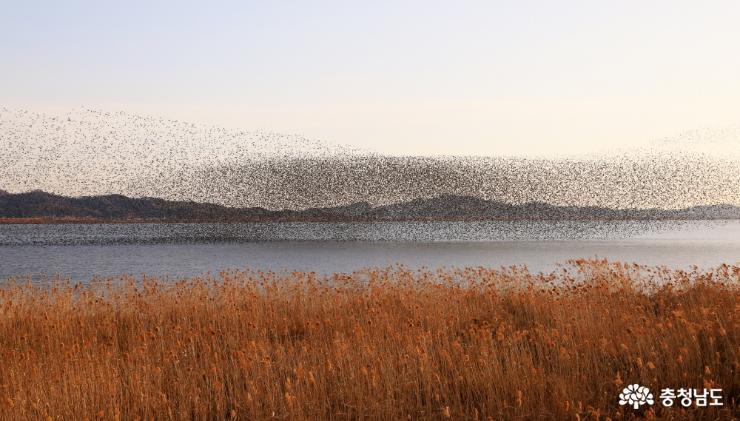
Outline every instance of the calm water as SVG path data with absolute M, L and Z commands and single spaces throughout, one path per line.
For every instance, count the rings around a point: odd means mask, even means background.
M 740 221 L 637 222 L 633 221 L 599 222 L 562 222 L 420 222 L 384 223 L 169 224 L 35 225 L 0 225 L 0 278 L 30 275 L 40 278 L 46 275 L 60 274 L 78 280 L 85 280 L 96 274 L 107 276 L 144 273 L 175 277 L 194 275 L 230 268 L 251 268 L 280 271 L 289 270 L 310 270 L 326 273 L 401 263 L 410 267 L 469 266 L 495 267 L 525 264 L 534 271 L 551 271 L 559 263 L 571 258 L 594 257 L 672 267 L 710 267 L 723 263 L 740 264 Z

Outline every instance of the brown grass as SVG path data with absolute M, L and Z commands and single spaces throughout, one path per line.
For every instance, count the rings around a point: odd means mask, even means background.
M 376 269 L 322 279 L 308 272 L 285 275 L 251 272 L 224 272 L 218 277 L 167 283 L 155 279 L 96 282 L 86 286 L 63 283 L 50 287 L 9 284 L 0 289 L 0 419 L 330 419 L 629 419 L 635 417 L 685 419 L 731 419 L 739 409 L 740 267 L 724 266 L 708 273 L 683 272 L 579 260 L 569 271 L 538 277 L 521 270 L 498 271 L 476 268 L 430 272 L 409 271 L 402 268 Z M 660 387 L 723 387 L 724 407 L 705 408 L 662 408 L 657 397 Z M 617 405 L 617 395 L 625 385 L 636 381 L 653 389 L 657 403 L 650 409 L 635 410 Z

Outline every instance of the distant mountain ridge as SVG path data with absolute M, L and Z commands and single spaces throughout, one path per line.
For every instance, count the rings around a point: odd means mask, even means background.
M 359 202 L 343 206 L 297 210 L 271 210 L 259 207 L 238 208 L 206 203 L 167 200 L 155 198 L 133 198 L 120 195 L 69 197 L 52 194 L 37 190 L 23 193 L 10 193 L 0 190 L 0 217 L 9 222 L 18 219 L 61 221 L 67 220 L 112 221 L 168 221 L 191 222 L 282 221 L 388 221 L 411 220 L 508 220 L 517 219 L 544 220 L 675 219 L 740 219 L 740 207 L 729 205 L 696 206 L 677 210 L 643 209 L 613 209 L 598 207 L 558 206 L 540 202 L 513 204 L 467 196 L 446 195 L 429 198 L 423 198 L 388 205 L 372 206 L 366 202 Z

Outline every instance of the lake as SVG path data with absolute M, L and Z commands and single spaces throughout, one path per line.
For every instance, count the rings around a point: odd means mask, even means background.
M 250 268 L 275 271 L 304 270 L 322 273 L 347 272 L 371 266 L 384 266 L 399 263 L 412 268 L 450 266 L 480 266 L 493 267 L 526 265 L 533 271 L 551 271 L 568 259 L 593 257 L 686 269 L 693 265 L 706 269 L 723 263 L 740 264 L 740 221 L 484 221 L 477 222 L 296 223 L 180 224 L 78 224 L 0 225 L 0 279 L 30 275 L 37 279 L 56 274 L 83 281 L 97 274 L 104 276 L 151 274 L 174 278 L 201 274 L 231 268 Z

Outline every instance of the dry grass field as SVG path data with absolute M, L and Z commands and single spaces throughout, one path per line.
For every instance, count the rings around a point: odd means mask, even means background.
M 566 271 L 534 276 L 522 269 L 494 270 L 473 268 L 428 272 L 393 267 L 322 278 L 310 273 L 225 272 L 213 277 L 168 283 L 161 280 L 96 280 L 85 286 L 61 282 L 51 286 L 31 286 L 21 281 L 8 282 L 0 288 L 0 420 L 78 420 L 257 419 L 448 419 L 468 420 L 551 419 L 564 420 L 656 418 L 669 419 L 731 419 L 738 415 L 740 390 L 740 266 L 724 266 L 709 272 L 685 272 L 598 261 L 576 261 Z M 723 388 L 724 406 L 702 408 L 659 405 L 658 387 Z M 618 392 L 633 382 L 653 388 L 655 405 L 638 409 L 618 405 Z

